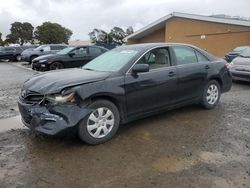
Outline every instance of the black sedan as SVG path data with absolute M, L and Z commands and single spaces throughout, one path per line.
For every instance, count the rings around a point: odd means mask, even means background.
M 36 58 L 32 61 L 32 68 L 35 70 L 43 71 L 67 68 L 81 67 L 93 59 L 102 54 L 108 51 L 106 48 L 95 46 L 80 46 L 76 47 L 69 47 L 62 50 L 55 54 L 46 55 L 40 56 Z
M 250 49 L 248 49 L 241 53 L 239 57 L 235 58 L 230 65 L 230 71 L 232 75 L 233 80 L 238 81 L 246 81 L 250 82 Z
M 52 71 L 48 73 L 39 74 L 28 80 L 24 84 L 18 102 L 20 111 L 24 124 L 35 131 L 51 135 L 55 135 L 71 129 L 77 130 L 80 138 L 87 143 L 92 144 L 100 144 L 112 138 L 118 130 L 119 125 L 147 116 L 152 115 L 170 109 L 194 103 L 201 103 L 205 108 L 210 109 L 214 108 L 219 102 L 222 93 L 230 90 L 232 82 L 231 75 L 226 64 L 225 60 L 217 58 L 198 48 L 184 44 L 160 44 L 144 44 L 123 46 L 110 51 L 96 58 L 81 68 Z

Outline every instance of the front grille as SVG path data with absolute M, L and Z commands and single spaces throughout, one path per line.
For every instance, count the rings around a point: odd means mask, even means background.
M 40 94 L 36 92 L 34 92 L 27 90 L 22 90 L 20 96 L 20 100 L 24 102 L 24 103 L 31 104 L 37 104 L 42 102 L 44 98 L 44 95 Z

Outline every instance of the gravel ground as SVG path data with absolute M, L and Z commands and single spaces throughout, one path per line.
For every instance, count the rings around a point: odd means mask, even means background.
M 64 137 L 58 138 L 45 136 L 33 133 L 27 129 L 18 129 L 0 133 L 0 187 L 103 187 L 164 187 L 222 187 L 227 188 L 250 187 L 250 84 L 244 83 L 234 83 L 232 90 L 222 96 L 220 104 L 213 110 L 205 110 L 197 106 L 191 106 L 167 112 L 159 115 L 136 121 L 122 127 L 115 138 L 104 144 L 96 146 L 89 146 L 84 144 L 75 137 Z M 1 117 L 5 117 L 17 114 L 17 112 L 9 112 L 9 108 L 15 108 L 15 101 L 22 81 L 34 73 L 6 64 L 0 64 L 1 88 L 6 88 L 3 92 L 7 93 L 1 101 L 0 113 Z M 21 124 L 19 118 L 0 119 L 0 126 L 12 124 L 17 125 Z M 8 74 L 8 69 L 14 72 Z
M 0 62 L 0 119 L 9 117 L 17 115 L 19 113 L 17 109 L 17 103 L 18 95 L 22 86 L 23 82 L 34 74 L 32 71 L 20 68 L 21 66 L 21 62 L 16 63 L 12 63 Z M 20 67 L 17 66 L 19 65 Z

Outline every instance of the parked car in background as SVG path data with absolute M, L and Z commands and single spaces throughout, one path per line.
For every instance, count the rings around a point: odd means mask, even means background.
M 112 138 L 118 130 L 120 124 L 124 124 L 133 120 L 158 113 L 173 108 L 195 103 L 201 103 L 205 108 L 210 109 L 214 108 L 219 102 L 221 94 L 230 90 L 232 82 L 231 75 L 226 64 L 225 60 L 217 58 L 198 48 L 193 46 L 182 44 L 168 44 L 164 43 L 160 44 L 146 44 L 122 46 L 107 52 L 96 58 L 80 68 L 53 71 L 46 73 L 38 74 L 25 82 L 20 93 L 18 104 L 22 119 L 25 125 L 36 131 L 50 135 L 55 135 L 71 129 L 77 130 L 80 138 L 85 142 L 92 144 L 100 144 Z
M 21 55 L 21 59 L 24 61 L 26 61 L 30 63 L 31 63 L 33 59 L 37 58 L 39 56 L 43 55 L 54 54 L 63 49 L 69 46 L 62 44 L 49 44 L 47 45 L 42 45 L 32 50 L 28 50 L 24 51 Z
M 0 50 L 0 60 L 6 60 L 17 61 L 21 61 L 21 54 L 24 50 L 29 49 L 33 49 L 37 47 L 38 46 L 32 45 L 29 45 L 25 46 L 21 46 L 5 47 L 1 47 Z
M 233 80 L 238 81 L 236 80 L 246 81 L 250 82 L 250 48 L 245 50 L 239 56 L 234 59 L 230 65 L 230 71 L 232 75 Z
M 102 47 L 96 46 L 80 46 L 76 47 L 69 47 L 64 49 L 60 51 L 55 54 L 46 55 L 40 56 L 32 60 L 32 69 L 42 71 L 53 70 L 58 69 L 69 68 L 80 67 L 84 65 L 93 59 L 102 54 L 108 51 L 107 49 Z
M 234 58 L 238 57 L 244 50 L 249 49 L 250 49 L 250 46 L 238 46 L 240 47 L 236 47 L 233 51 L 226 54 L 225 57 L 225 58 L 227 62 L 231 62 Z

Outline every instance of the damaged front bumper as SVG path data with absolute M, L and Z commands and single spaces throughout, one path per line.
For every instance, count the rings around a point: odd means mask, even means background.
M 67 129 L 73 128 L 73 127 L 77 126 L 80 121 L 88 115 L 91 111 L 92 110 L 85 107 L 87 106 L 80 107 L 75 104 L 75 103 L 56 105 L 48 105 L 44 106 L 39 104 L 26 104 L 19 100 L 18 103 L 19 110 L 21 114 L 23 123 L 28 127 L 33 130 L 50 135 L 56 135 Z

